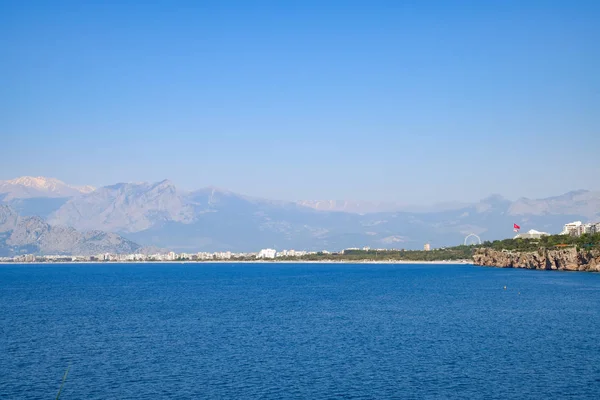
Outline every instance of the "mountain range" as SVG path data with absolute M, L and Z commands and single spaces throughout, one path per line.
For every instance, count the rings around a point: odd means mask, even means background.
M 438 203 L 430 205 L 414 205 L 396 202 L 353 201 L 343 200 L 303 200 L 296 203 L 320 211 L 333 211 L 355 213 L 362 214 L 382 212 L 396 212 L 400 211 L 411 212 L 432 212 L 459 209 L 469 205 L 469 203 L 457 202 L 450 202 Z
M 96 189 L 92 186 L 79 186 L 69 185 L 55 178 L 35 177 L 26 177 L 28 176 L 5 181 L 0 181 L 0 193 L 6 201 L 13 199 L 24 199 L 40 197 L 49 198 L 53 198 L 70 197 L 82 194 L 86 194 L 94 191 Z
M 117 250 L 138 246 L 155 246 L 185 252 L 230 250 L 235 251 L 254 251 L 266 247 L 317 250 L 367 246 L 375 248 L 421 248 L 426 241 L 437 247 L 460 244 L 468 233 L 474 233 L 487 241 L 512 236 L 512 224 L 517 223 L 524 229 L 534 229 L 555 233 L 560 231 L 563 224 L 574 220 L 593 221 L 600 220 L 600 193 L 582 190 L 544 199 L 520 199 L 513 202 L 496 194 L 475 203 L 448 203 L 425 207 L 413 207 L 397 203 L 334 201 L 276 201 L 254 198 L 211 187 L 192 191 L 182 191 L 169 180 L 153 183 L 123 183 L 97 188 L 68 185 L 56 179 L 24 177 L 0 182 L 0 202 L 23 221 L 32 218 L 47 225 L 49 231 L 69 228 L 77 231 L 107 232 L 115 235 Z M 41 245 L 38 251 L 50 251 Z
M 52 226 L 39 217 L 23 217 L 17 214 L 10 206 L 0 205 L 0 256 L 4 257 L 17 255 L 25 253 L 40 254 L 63 254 L 92 255 L 109 252 L 114 253 L 131 253 L 138 252 L 141 246 L 114 233 L 108 233 L 101 231 L 80 232 L 71 227 L 59 226 Z

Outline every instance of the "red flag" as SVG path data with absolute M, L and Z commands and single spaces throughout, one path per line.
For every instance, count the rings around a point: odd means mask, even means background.
M 515 232 L 518 232 L 520 230 L 520 226 L 514 223 L 513 226 Z

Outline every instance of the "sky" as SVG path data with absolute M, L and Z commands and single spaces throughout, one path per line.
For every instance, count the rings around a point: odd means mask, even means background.
M 577 189 L 600 190 L 600 2 L 596 1 L 276 1 L 0 1 L 0 180 L 26 175 L 55 177 L 70 183 L 100 186 L 121 182 L 157 181 L 167 178 L 185 190 L 213 185 L 249 195 L 283 200 L 326 199 L 393 201 L 414 204 L 476 200 L 497 192 L 509 198 L 551 196 Z

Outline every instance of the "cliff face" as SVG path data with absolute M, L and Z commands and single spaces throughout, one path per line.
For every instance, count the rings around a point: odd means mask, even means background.
M 500 251 L 487 248 L 476 249 L 473 259 L 475 265 L 505 268 L 520 268 L 550 270 L 558 270 L 581 271 L 600 272 L 600 250 L 582 250 L 578 251 L 574 248 L 556 250 L 540 249 L 534 252 Z
M 20 217 L 12 208 L 0 204 L 0 256 L 11 256 L 28 253 L 39 254 L 60 254 L 91 255 L 101 253 L 131 253 L 136 252 L 140 249 L 139 245 L 114 233 L 107 233 L 100 231 L 80 232 L 71 227 L 51 226 L 39 217 Z

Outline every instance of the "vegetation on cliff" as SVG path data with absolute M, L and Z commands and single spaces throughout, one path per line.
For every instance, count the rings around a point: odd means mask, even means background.
M 586 234 L 578 237 L 563 235 L 556 235 L 546 236 L 539 239 L 509 239 L 485 242 L 480 245 L 466 246 L 462 245 L 458 246 L 431 250 L 432 251 L 412 250 L 348 250 L 338 253 L 321 252 L 293 258 L 277 258 L 281 260 L 328 261 L 344 261 L 348 262 L 371 261 L 452 261 L 470 259 L 477 253 L 485 249 L 497 251 L 524 252 L 533 252 L 545 249 L 553 249 L 558 250 L 572 248 L 583 251 L 588 251 L 600 249 L 600 234 L 590 235 Z
M 474 265 L 506 268 L 518 268 L 548 270 L 585 271 L 600 272 L 600 249 L 594 249 L 578 250 L 572 246 L 565 248 L 548 249 L 542 248 L 535 251 L 517 251 L 495 250 L 491 248 L 477 248 L 473 256 Z
M 600 233 L 595 234 L 585 234 L 580 236 L 556 235 L 545 236 L 539 239 L 508 239 L 491 242 L 487 241 L 480 246 L 486 248 L 490 248 L 494 250 L 525 251 L 535 251 L 541 248 L 549 249 L 553 248 L 574 247 L 581 249 L 588 249 L 600 247 Z
M 289 258 L 289 260 L 318 261 L 344 261 L 348 262 L 361 261 L 451 261 L 471 259 L 473 252 L 473 246 L 456 246 L 456 247 L 436 249 L 430 251 L 416 250 L 346 250 L 342 253 L 333 253 L 319 252 L 315 254 L 310 254 L 300 257 Z M 285 256 L 282 260 L 286 260 Z
M 509 239 L 491 242 L 486 242 L 474 250 L 473 260 L 476 265 L 506 268 L 517 268 L 553 270 L 588 271 L 600 272 L 600 234 L 585 234 L 580 236 L 558 235 L 545 236 L 539 239 Z

